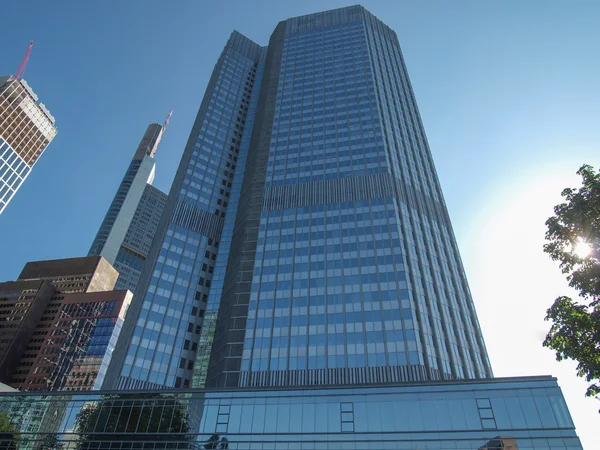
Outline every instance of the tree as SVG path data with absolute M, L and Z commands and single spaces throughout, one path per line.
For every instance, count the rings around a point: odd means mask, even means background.
M 161 443 L 161 448 L 184 449 L 190 448 L 189 422 L 187 412 L 181 403 L 174 396 L 166 394 L 120 394 L 107 396 L 96 402 L 83 407 L 77 418 L 77 431 L 80 435 L 78 446 L 78 450 L 90 450 L 102 448 L 105 441 L 123 442 L 122 448 L 154 448 L 155 444 Z
M 35 450 L 62 450 L 64 446 L 62 442 L 58 438 L 57 434 L 47 434 L 40 440 Z
M 0 413 L 0 448 L 7 450 L 17 450 L 17 443 L 19 439 L 18 431 L 14 424 L 10 420 L 6 413 Z
M 219 443 L 219 435 L 215 433 L 208 440 L 203 446 L 203 448 L 209 450 L 218 449 Z
M 571 188 L 564 189 L 561 194 L 565 201 L 554 208 L 554 215 L 546 221 L 547 229 L 544 250 L 554 260 L 558 262 L 571 287 L 579 292 L 580 301 L 564 296 L 558 297 L 547 311 L 545 320 L 552 321 L 552 325 L 542 345 L 555 351 L 557 360 L 571 359 L 577 362 L 577 376 L 584 377 L 590 384 L 585 395 L 592 397 L 600 395 L 600 193 L 600 175 L 590 165 L 583 165 L 576 173 L 582 177 L 582 185 L 579 189 Z

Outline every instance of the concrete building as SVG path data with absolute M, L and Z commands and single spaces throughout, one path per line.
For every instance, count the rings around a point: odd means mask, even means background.
M 155 154 L 166 126 L 155 123 L 149 125 L 109 208 L 91 247 L 88 256 L 103 256 L 120 273 L 115 288 L 135 291 L 139 277 L 154 237 L 167 197 L 164 193 L 152 186 L 155 172 Z
M 13 282 L 0 283 L 0 380 L 18 389 L 30 391 L 45 390 L 90 390 L 96 381 L 102 382 L 102 363 L 114 345 L 132 295 L 128 290 L 112 291 L 119 273 L 101 256 L 33 262 L 26 264 L 18 279 Z
M 33 167 L 57 133 L 54 118 L 42 103 L 38 102 L 38 97 L 30 87 L 25 80 L 6 76 L 0 78 L 0 215 L 29 174 Z

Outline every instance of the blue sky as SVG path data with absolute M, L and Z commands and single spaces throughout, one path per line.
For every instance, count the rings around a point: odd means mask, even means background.
M 575 182 L 574 172 L 584 162 L 600 167 L 600 61 L 598 57 L 600 3 L 591 1 L 365 1 L 361 3 L 398 33 L 474 296 L 496 376 L 551 373 L 558 376 L 585 447 L 592 449 L 598 402 L 582 398 L 586 383 L 576 379 L 572 365 L 554 363 L 552 353 L 540 347 L 548 325 L 543 322 L 544 311 L 556 296 L 569 293 L 560 273 L 542 252 L 544 221 L 560 198 L 560 189 Z M 30 39 L 36 42 L 24 77 L 56 118 L 59 133 L 0 219 L 0 280 L 14 279 L 27 261 L 85 255 L 140 138 L 149 122 L 162 122 L 170 109 L 175 111 L 157 155 L 156 187 L 168 191 L 213 66 L 233 28 L 264 46 L 279 19 L 352 4 L 336 0 L 202 1 L 70 1 L 52 2 L 33 0 L 3 4 L 3 16 L 23 19 L 4 21 L 1 29 L 0 75 L 14 73 Z

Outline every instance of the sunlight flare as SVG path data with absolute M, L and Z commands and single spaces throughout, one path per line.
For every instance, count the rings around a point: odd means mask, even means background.
M 573 252 L 580 258 L 586 258 L 591 252 L 591 246 L 580 238 L 573 248 Z

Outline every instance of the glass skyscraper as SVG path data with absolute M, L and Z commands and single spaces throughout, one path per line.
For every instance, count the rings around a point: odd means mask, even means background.
M 88 256 L 104 256 L 120 273 L 114 289 L 135 291 L 137 284 L 160 220 L 167 199 L 166 195 L 152 185 L 155 174 L 155 155 L 170 116 L 164 126 L 154 122 L 149 125 L 120 184 L 89 251 Z
M 443 197 L 396 34 L 362 7 L 356 6 L 290 19 L 279 23 L 265 48 L 234 31 L 216 64 L 168 199 L 147 270 L 143 274 L 112 362 L 114 388 L 146 388 L 204 386 L 285 386 L 489 378 L 492 373 Z

